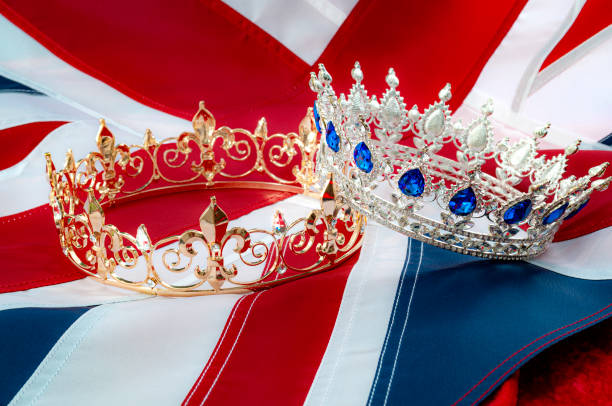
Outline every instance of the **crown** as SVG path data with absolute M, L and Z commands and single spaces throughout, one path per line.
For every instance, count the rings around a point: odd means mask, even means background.
M 389 69 L 386 79 L 388 87 L 379 102 L 375 96 L 369 97 L 362 83 L 363 73 L 358 62 L 350 72 L 354 81 L 347 98 L 344 94 L 336 95 L 331 85 L 332 77 L 320 63 L 318 75 L 311 73 L 310 86 L 317 95 L 313 111 L 317 130 L 324 135 L 317 161 L 319 174 L 332 173 L 347 204 L 355 210 L 397 231 L 424 242 L 457 252 L 488 258 L 525 259 L 539 255 L 548 247 L 561 223 L 577 214 L 588 202 L 592 191 L 607 189 L 612 177 L 602 178 L 609 162 L 592 167 L 584 177 L 563 177 L 569 157 L 578 150 L 579 141 L 566 148 L 564 153 L 549 158 L 537 152 L 538 143 L 548 132 L 550 125 L 535 131 L 533 135 L 514 142 L 504 139 L 496 142 L 490 118 L 494 110 L 490 101 L 481 107 L 481 115 L 466 126 L 459 121 L 453 122 L 448 104 L 451 97 L 450 83 L 439 92 L 439 100 L 421 112 L 415 104 L 409 111 L 398 89 L 399 81 L 393 69 Z
M 141 145 L 116 144 L 114 136 L 101 119 L 97 139 L 98 149 L 77 162 L 69 149 L 63 169 L 56 170 L 50 154 L 45 154 L 50 187 L 50 202 L 63 253 L 75 266 L 97 281 L 150 294 L 169 296 L 191 296 L 221 293 L 237 293 L 258 290 L 331 269 L 358 251 L 363 238 L 365 218 L 337 200 L 334 182 L 329 178 L 320 195 L 320 208 L 312 210 L 304 217 L 288 222 L 280 211 L 276 212 L 267 227 L 247 230 L 241 227 L 229 227 L 227 216 L 213 196 L 199 219 L 199 227 L 153 241 L 143 223 L 138 227 L 135 234 L 130 234 L 105 221 L 107 208 L 127 200 L 144 198 L 150 195 L 189 190 L 228 188 L 259 188 L 310 195 L 317 194 L 314 160 L 318 142 L 311 108 L 300 124 L 298 133 L 268 135 L 265 119 L 261 119 L 253 133 L 243 129 L 217 128 L 212 115 L 201 102 L 192 122 L 194 131 L 158 141 L 148 129 Z

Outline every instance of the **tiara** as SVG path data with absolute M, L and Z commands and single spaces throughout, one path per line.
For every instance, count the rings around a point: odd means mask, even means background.
M 217 128 L 213 116 L 201 102 L 192 122 L 194 131 L 158 141 L 148 129 L 141 145 L 116 144 L 114 136 L 101 119 L 97 139 L 98 150 L 75 162 L 71 149 L 67 153 L 64 168 L 57 171 L 49 153 L 45 154 L 47 175 L 51 187 L 50 202 L 63 253 L 76 267 L 97 281 L 149 294 L 169 296 L 192 296 L 222 293 L 238 293 L 263 289 L 333 268 L 358 251 L 363 238 L 365 218 L 354 212 L 337 197 L 334 182 L 330 178 L 321 190 L 317 190 L 318 179 L 314 171 L 314 158 L 318 144 L 311 108 L 299 127 L 299 134 L 268 134 L 265 119 L 261 119 L 253 133 L 243 129 Z M 320 207 L 312 210 L 306 216 L 289 222 L 280 211 L 271 214 L 269 226 L 255 229 L 229 226 L 227 216 L 213 195 L 199 219 L 199 227 L 153 241 L 143 223 L 138 227 L 135 234 L 130 234 L 105 221 L 108 209 L 126 200 L 139 199 L 153 195 L 189 190 L 232 188 L 258 188 L 311 195 L 320 193 Z
M 369 97 L 362 83 L 363 73 L 358 62 L 350 72 L 354 82 L 348 95 L 336 95 L 331 85 L 332 77 L 321 63 L 317 75 L 311 72 L 310 87 L 317 95 L 313 110 L 316 128 L 324 137 L 317 160 L 317 170 L 322 176 L 331 172 L 348 205 L 368 217 L 397 231 L 421 241 L 457 252 L 483 257 L 505 259 L 527 259 L 541 254 L 549 245 L 562 222 L 576 215 L 588 202 L 592 192 L 606 190 L 612 178 L 601 178 L 609 163 L 603 163 L 590 169 L 584 177 L 563 177 L 569 156 L 578 151 L 579 141 L 567 147 L 563 153 L 550 157 L 537 153 L 538 142 L 548 133 L 549 125 L 535 131 L 533 135 L 513 142 L 507 139 L 496 142 L 490 119 L 493 109 L 491 101 L 483 105 L 479 116 L 466 126 L 459 121 L 452 122 L 448 101 L 452 97 L 449 83 L 439 93 L 439 100 L 421 112 L 415 104 L 409 111 L 398 89 L 399 81 L 393 69 L 389 69 L 386 79 L 388 87 L 379 102 L 375 96 Z

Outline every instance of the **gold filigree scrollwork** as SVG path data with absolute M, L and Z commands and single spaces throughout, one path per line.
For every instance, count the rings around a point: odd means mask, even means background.
M 174 296 L 189 296 L 250 291 L 262 289 L 329 269 L 347 259 L 359 249 L 362 242 L 365 218 L 353 212 L 336 195 L 331 178 L 321 196 L 321 207 L 311 211 L 308 216 L 287 222 L 281 212 L 275 213 L 271 229 L 230 227 L 227 216 L 213 197 L 199 219 L 199 228 L 153 241 L 145 225 L 140 225 L 134 235 L 120 231 L 116 226 L 106 222 L 105 207 L 126 198 L 152 192 L 188 187 L 211 188 L 231 186 L 300 192 L 306 192 L 315 183 L 314 164 L 318 141 L 311 110 L 300 124 L 299 134 L 268 134 L 266 120 L 261 118 L 254 132 L 226 127 L 216 128 L 215 120 L 202 103 L 193 120 L 193 132 L 158 141 L 148 129 L 141 145 L 116 144 L 114 136 L 102 120 L 97 139 L 98 149 L 77 162 L 69 150 L 63 170 L 56 170 L 50 155 L 46 154 L 48 180 L 51 186 L 50 204 L 64 254 L 83 272 L 105 283 L 151 294 Z
M 100 120 L 100 127 L 96 138 L 98 150 L 90 153 L 83 160 L 77 161 L 71 156 L 66 160 L 65 174 L 73 178 L 65 180 L 74 190 L 63 194 L 76 197 L 75 203 L 84 203 L 89 190 L 93 189 L 97 199 L 103 205 L 147 191 L 160 190 L 175 187 L 201 187 L 212 188 L 231 181 L 241 181 L 283 185 L 296 192 L 308 190 L 318 182 L 314 170 L 315 154 L 318 148 L 318 139 L 311 108 L 300 124 L 298 134 L 269 134 L 266 121 L 263 117 L 258 123 L 253 133 L 243 129 L 234 129 L 224 126 L 217 128 L 215 118 L 201 101 L 198 110 L 192 120 L 193 131 L 183 133 L 178 136 L 157 140 L 150 130 L 146 131 L 141 145 L 118 144 L 104 120 Z

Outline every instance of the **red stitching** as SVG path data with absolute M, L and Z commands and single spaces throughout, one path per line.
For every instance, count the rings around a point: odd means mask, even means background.
M 564 337 L 571 334 L 576 331 L 583 329 L 596 322 L 603 319 L 612 314 L 612 312 L 609 312 L 604 315 L 582 326 L 578 327 L 550 340 L 533 350 L 520 360 L 516 363 L 493 383 L 472 405 L 474 405 L 480 401 L 490 391 L 509 373 L 517 366 L 521 364 L 527 358 L 542 348 L 554 342 L 559 340 Z
M 598 311 L 590 315 L 576 321 L 570 324 L 560 327 L 545 334 L 539 337 L 527 344 L 522 347 L 509 356 L 488 373 L 467 392 L 460 398 L 452 404 L 452 406 L 456 405 L 460 402 L 480 385 L 493 373 L 503 365 L 524 350 L 535 343 L 546 337 L 559 331 L 579 323 L 596 315 L 602 312 L 608 308 L 612 306 L 612 304 L 609 304 Z

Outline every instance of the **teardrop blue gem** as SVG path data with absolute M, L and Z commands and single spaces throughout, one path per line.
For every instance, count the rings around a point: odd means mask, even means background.
M 319 133 L 321 133 L 320 122 L 320 115 L 319 115 L 316 103 L 315 101 L 313 104 L 313 112 L 316 128 Z
M 510 224 L 516 224 L 521 222 L 528 216 L 531 211 L 532 207 L 532 202 L 530 199 L 526 199 L 515 204 L 509 208 L 504 212 L 503 219 L 505 223 Z
M 467 216 L 475 210 L 476 206 L 476 197 L 472 187 L 468 187 L 459 191 L 450 199 L 449 204 L 449 208 L 452 213 L 459 216 Z
M 330 121 L 327 126 L 326 131 L 326 140 L 327 144 L 334 152 L 338 152 L 340 148 L 339 147 L 340 140 L 338 135 L 337 134 L 334 126 L 332 122 Z
M 587 199 L 577 208 L 565 217 L 565 220 L 567 220 L 573 217 L 586 206 L 589 201 L 589 199 Z
M 363 142 L 358 143 L 353 152 L 355 162 L 358 168 L 367 173 L 370 173 L 373 167 L 371 152 L 365 143 Z
M 402 193 L 408 196 L 412 196 L 416 197 L 421 196 L 424 190 L 425 184 L 425 180 L 420 170 L 416 168 L 407 171 L 401 176 L 398 182 L 398 185 Z
M 566 202 L 565 204 L 556 209 L 551 212 L 546 216 L 544 218 L 541 222 L 545 225 L 548 225 L 554 222 L 560 218 L 568 207 L 568 203 Z

